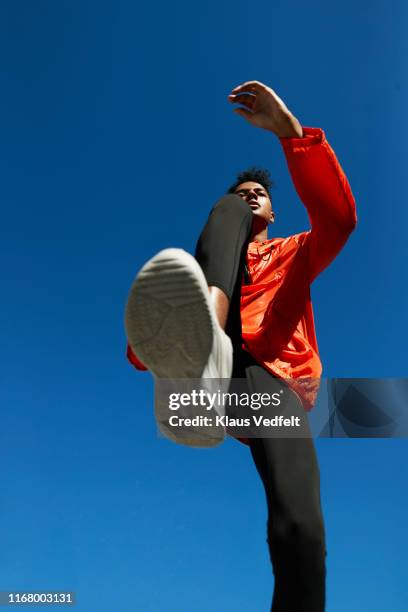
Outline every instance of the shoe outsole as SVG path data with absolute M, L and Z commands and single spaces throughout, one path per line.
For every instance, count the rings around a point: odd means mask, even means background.
M 213 339 L 213 323 L 210 315 L 206 281 L 199 265 L 193 257 L 181 249 L 164 249 L 143 266 L 131 287 L 125 313 L 125 326 L 129 343 L 140 360 L 159 378 L 200 378 L 210 355 Z
M 128 342 L 138 357 L 157 378 L 176 379 L 200 379 L 209 359 L 212 348 L 214 335 L 214 323 L 211 317 L 208 297 L 208 288 L 202 271 L 199 265 L 191 255 L 180 249 L 166 249 L 158 254 L 145 264 L 136 277 L 130 290 L 125 312 L 125 325 Z M 220 426 L 205 428 L 174 428 L 169 425 L 168 404 L 160 393 L 155 399 L 155 416 L 159 429 L 164 436 L 177 443 L 192 447 L 213 447 L 219 445 L 224 439 L 224 429 Z

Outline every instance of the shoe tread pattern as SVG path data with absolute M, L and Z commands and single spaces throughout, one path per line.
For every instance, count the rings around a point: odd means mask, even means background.
M 212 324 L 208 306 L 199 281 L 187 266 L 182 262 L 169 258 L 151 262 L 138 275 L 130 293 L 126 315 L 126 325 L 129 340 L 137 355 L 156 376 L 168 378 L 200 378 L 212 348 Z

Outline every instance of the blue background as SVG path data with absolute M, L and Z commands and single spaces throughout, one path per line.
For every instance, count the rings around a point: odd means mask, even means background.
M 2 315 L 1 320 L 1 427 L 0 590 L 76 590 L 79 611 L 157 612 L 260 611 L 269 609 L 272 583 L 266 543 L 264 494 L 247 448 L 232 440 L 212 451 L 184 449 L 157 437 L 152 411 L 152 384 L 149 375 L 135 372 L 124 359 L 123 308 L 132 277 L 147 258 L 168 245 L 190 250 L 211 206 L 233 180 L 235 172 L 253 163 L 270 167 L 277 185 L 273 195 L 277 215 L 276 236 L 308 229 L 307 216 L 292 187 L 280 145 L 271 134 L 256 129 L 234 114 L 226 99 L 231 87 L 252 78 L 271 85 L 306 126 L 323 127 L 349 178 L 358 204 L 359 225 L 342 254 L 312 287 L 319 344 L 326 376 L 406 376 L 407 263 L 406 107 L 407 3 L 401 1 L 296 1 L 148 3 L 65 0 L 5 0 L 0 6 L 0 138 Z M 407 553 L 406 440 L 317 440 L 328 542 L 328 612 L 405 610 L 407 597 Z

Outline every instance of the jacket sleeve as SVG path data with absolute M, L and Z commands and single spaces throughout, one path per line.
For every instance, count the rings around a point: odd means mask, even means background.
M 311 229 L 306 238 L 309 250 L 310 282 L 327 267 L 340 251 L 355 227 L 357 221 L 355 203 L 351 188 L 334 152 L 328 143 L 323 130 L 316 128 L 308 128 L 304 127 L 304 138 L 280 138 L 291 176 L 296 190 L 307 210 L 311 225 Z
M 128 360 L 135 368 L 139 370 L 146 371 L 147 369 L 144 365 L 137 357 L 133 351 L 129 344 L 127 346 L 127 351 L 126 355 Z

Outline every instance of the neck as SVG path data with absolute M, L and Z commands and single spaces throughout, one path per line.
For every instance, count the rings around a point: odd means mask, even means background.
M 266 227 L 261 230 L 260 231 L 255 229 L 252 232 L 250 241 L 253 242 L 263 242 L 267 240 L 268 239 L 267 228 L 268 227 Z

